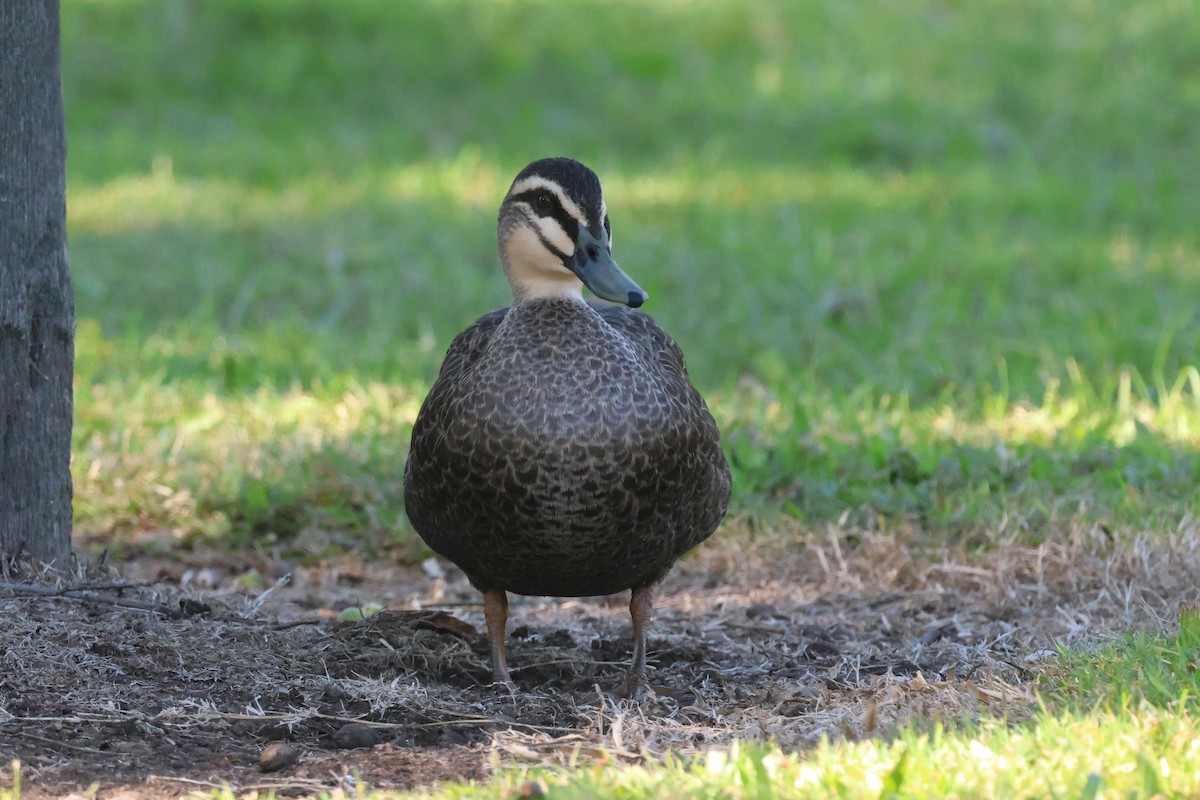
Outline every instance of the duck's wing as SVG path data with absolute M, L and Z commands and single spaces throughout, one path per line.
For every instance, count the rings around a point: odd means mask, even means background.
M 507 314 L 509 308 L 502 308 L 484 315 L 462 332 L 453 340 L 446 353 L 435 385 L 453 382 L 481 356 L 495 331 Z
M 439 374 L 424 401 L 413 425 L 410 447 L 404 470 L 404 499 L 406 513 L 411 524 L 425 542 L 438 552 L 444 554 L 470 547 L 471 541 L 461 541 L 463 533 L 455 524 L 453 514 L 447 514 L 460 500 L 461 482 L 454 469 L 462 460 L 460 450 L 447 437 L 453 418 L 453 409 L 467 387 L 471 368 L 487 351 L 489 343 L 505 317 L 508 309 L 501 309 L 483 316 L 454 339 L 446 352 Z M 478 580 L 478 570 L 472 570 L 460 559 L 451 558 L 468 572 L 473 582 Z
M 409 454 L 405 468 L 405 503 L 410 518 L 426 540 L 441 534 L 430 516 L 433 510 L 445 507 L 456 500 L 455 487 L 446 474 L 445 464 L 451 463 L 453 454 L 447 455 L 445 431 L 448 416 L 462 388 L 462 380 L 470 368 L 486 351 L 489 341 L 509 310 L 505 308 L 484 315 L 454 339 L 447 351 L 438 376 L 420 409 L 413 427 Z
M 702 461 L 709 461 L 715 468 L 714 475 L 724 474 L 724 482 L 728 484 L 728 469 L 721 446 L 719 430 L 704 400 L 689 378 L 682 351 L 672 338 L 656 324 L 652 317 L 642 312 L 622 306 L 605 306 L 593 305 L 604 320 L 620 332 L 635 346 L 648 366 L 657 370 L 660 385 L 671 399 L 671 410 L 663 412 L 666 420 L 685 441 L 677 442 L 676 446 Z
M 707 537 L 716 529 L 726 510 L 730 498 L 732 479 L 723 451 L 719 429 L 703 398 L 689 379 L 681 350 L 671 337 L 659 327 L 648 314 L 624 307 L 596 305 L 596 309 L 605 320 L 634 344 L 649 367 L 657 370 L 659 382 L 670 400 L 666 407 L 659 406 L 653 441 L 642 440 L 631 450 L 629 464 L 649 464 L 638 482 L 645 486 L 658 486 L 662 496 L 650 498 L 650 504 L 660 504 L 668 498 L 685 498 L 666 519 L 660 529 L 674 541 L 664 548 L 672 554 L 671 561 Z
M 593 303 L 593 307 L 608 324 L 622 333 L 636 346 L 646 362 L 655 365 L 663 372 L 663 377 L 673 384 L 677 383 L 691 392 L 695 392 L 689 380 L 683 354 L 676 342 L 660 328 L 650 315 L 624 306 L 609 305 Z
M 406 468 L 406 478 L 412 478 L 414 455 L 421 453 L 436 467 L 438 454 L 437 449 L 442 446 L 444 418 L 454 404 L 456 396 L 462 391 L 462 380 L 472 365 L 485 353 L 492 336 L 505 317 L 508 309 L 504 308 L 485 315 L 457 336 L 450 345 L 444 358 L 438 377 L 431 388 L 414 423 L 409 459 Z

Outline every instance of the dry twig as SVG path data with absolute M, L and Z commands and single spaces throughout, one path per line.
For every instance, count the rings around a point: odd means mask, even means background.
M 59 588 L 55 589 L 27 584 L 11 582 L 0 582 L 0 591 L 6 591 L 15 596 L 26 596 L 68 600 L 80 602 L 114 606 L 122 608 L 151 612 L 172 619 L 178 619 L 194 616 L 207 610 L 207 606 L 197 603 L 194 608 L 185 601 L 180 601 L 180 607 L 176 608 L 159 603 L 153 603 L 117 596 L 97 594 L 93 586 Z M 135 584 L 106 584 L 99 588 L 131 588 Z

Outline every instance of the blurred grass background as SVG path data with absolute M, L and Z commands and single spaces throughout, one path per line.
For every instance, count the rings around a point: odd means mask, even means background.
M 876 2 L 854 6 L 829 0 L 700 1 L 367 0 L 63 0 L 63 72 L 69 138 L 68 183 L 70 243 L 79 314 L 76 452 L 77 523 L 83 542 L 119 547 L 149 535 L 281 547 L 312 556 L 352 546 L 418 553 L 403 517 L 400 485 L 410 423 L 453 334 L 508 298 L 495 258 L 495 210 L 513 175 L 532 158 L 570 154 L 595 168 L 605 183 L 618 261 L 652 294 L 647 308 L 680 343 L 724 430 L 736 477 L 734 512 L 765 521 L 781 513 L 815 523 L 844 516 L 913 528 L 933 541 L 1043 540 L 1078 518 L 1119 529 L 1170 530 L 1198 510 L 1200 424 L 1200 18 L 1193 2 Z

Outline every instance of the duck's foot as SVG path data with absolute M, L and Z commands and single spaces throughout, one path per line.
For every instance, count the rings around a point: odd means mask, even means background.
M 506 665 L 503 661 L 497 662 L 493 656 L 492 673 L 492 685 L 500 685 L 512 688 L 515 688 L 515 684 L 512 679 Z
M 632 669 L 626 673 L 625 680 L 611 691 L 611 695 L 615 698 L 639 702 L 647 697 L 647 688 L 644 674 L 638 674 Z

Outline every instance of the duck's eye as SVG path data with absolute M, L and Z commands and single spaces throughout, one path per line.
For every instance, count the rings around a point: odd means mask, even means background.
M 550 194 L 545 192 L 542 192 L 537 195 L 535 199 L 535 204 L 538 210 L 543 211 L 549 211 L 553 206 L 553 200 Z

